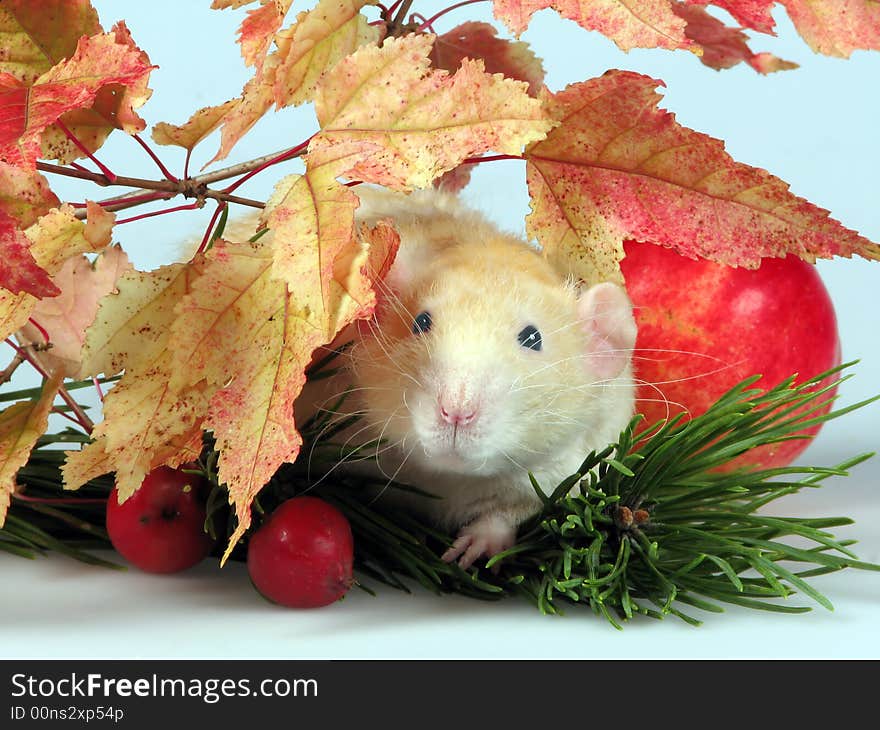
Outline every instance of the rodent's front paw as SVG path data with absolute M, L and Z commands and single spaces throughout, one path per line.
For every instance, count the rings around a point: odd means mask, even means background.
M 515 527 L 502 517 L 495 515 L 486 515 L 462 528 L 452 546 L 443 554 L 441 559 L 445 562 L 451 562 L 457 559 L 461 568 L 467 569 L 479 558 L 484 556 L 489 558 L 512 547 L 515 543 L 516 533 Z

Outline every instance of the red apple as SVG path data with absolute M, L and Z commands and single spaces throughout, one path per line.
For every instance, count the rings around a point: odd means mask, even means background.
M 325 606 L 341 598 L 353 584 L 353 537 L 348 520 L 337 508 L 316 497 L 300 496 L 283 502 L 251 537 L 248 547 L 247 562 L 249 574 L 256 589 L 269 600 L 288 607 L 307 608 Z
M 206 509 L 204 500 L 209 486 L 208 481 L 197 475 L 163 466 L 150 472 L 135 493 L 121 505 L 118 501 L 118 492 L 116 488 L 112 490 L 107 503 L 106 528 L 114 548 L 133 565 L 145 571 L 155 573 L 172 573 L 186 569 L 202 561 L 211 551 L 215 541 L 205 532 Z
M 768 388 L 797 373 L 800 382 L 840 364 L 839 338 L 833 304 L 814 266 L 794 256 L 766 259 L 757 270 L 729 267 L 702 260 L 693 260 L 656 245 L 626 241 L 622 269 L 639 328 L 633 362 L 637 379 L 645 382 L 638 387 L 636 410 L 644 414 L 649 424 L 682 411 L 699 416 L 724 392 L 751 375 L 763 375 L 757 386 Z M 730 466 L 749 464 L 767 468 L 790 464 L 810 443 L 807 438 L 758 447 L 734 460 Z M 819 425 L 804 431 L 815 436 Z M 830 410 L 830 402 L 821 412 Z

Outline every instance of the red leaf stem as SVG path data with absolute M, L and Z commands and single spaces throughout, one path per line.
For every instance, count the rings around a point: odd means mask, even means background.
M 52 407 L 51 412 L 64 418 L 79 426 L 81 426 L 80 422 L 74 417 L 59 407 Z
M 427 19 L 414 31 L 416 32 L 420 32 L 427 28 L 430 29 L 433 23 L 442 16 L 454 10 L 462 7 L 480 2 L 485 2 L 488 0 L 464 0 L 449 6 Z
M 40 334 L 43 338 L 47 345 L 50 341 L 50 337 L 46 329 L 41 326 L 35 319 L 29 318 L 29 322 Z
M 258 167 L 252 170 L 227 187 L 220 191 L 225 194 L 231 193 L 251 178 L 269 167 L 300 155 L 310 142 L 313 135 L 307 139 L 290 149 L 267 161 Z
M 525 158 L 520 155 L 497 154 L 495 155 L 489 155 L 474 157 L 470 157 L 463 160 L 460 164 L 477 164 L 487 162 L 502 160 L 524 160 Z
M 22 492 L 13 493 L 13 498 L 23 502 L 45 504 L 74 504 L 78 505 L 87 504 L 102 504 L 106 503 L 106 499 L 94 498 L 41 498 L 28 496 Z
M 76 422 L 87 434 L 91 434 L 94 427 L 93 423 L 80 406 L 72 397 L 62 384 L 58 393 L 76 416 Z M 47 380 L 51 377 L 46 370 L 32 354 L 28 350 L 28 348 L 22 348 L 8 338 L 4 341 L 9 345 L 45 379 Z
M 104 393 L 98 378 L 93 376 L 92 378 L 93 384 L 100 400 L 103 404 L 104 398 Z
M 204 200 L 200 200 L 193 203 L 150 212 L 128 218 L 117 220 L 115 225 L 118 225 L 132 222 L 169 213 L 185 210 L 194 210 L 204 206 Z
M 167 179 L 173 182 L 178 182 L 178 178 L 169 171 L 152 149 L 139 135 L 136 134 L 132 136 L 135 140 L 144 150 L 160 170 L 165 177 Z
M 197 253 L 201 253 L 205 251 L 210 240 L 211 234 L 218 218 L 222 211 L 225 207 L 225 203 L 219 202 L 209 222 L 202 240 L 196 252 Z
M 117 176 L 106 166 L 98 160 L 66 126 L 59 118 L 56 123 L 66 136 L 73 142 L 75 146 L 89 158 L 99 169 L 111 184 L 116 181 Z

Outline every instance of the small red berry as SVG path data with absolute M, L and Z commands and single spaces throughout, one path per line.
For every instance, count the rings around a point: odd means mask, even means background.
M 106 527 L 113 547 L 128 561 L 144 571 L 155 573 L 172 573 L 187 569 L 202 561 L 211 551 L 215 541 L 205 532 L 206 509 L 204 499 L 209 484 L 205 479 L 197 475 L 162 466 L 150 472 L 135 493 L 122 504 L 118 504 L 118 492 L 116 488 L 112 490 L 107 502 Z
M 341 598 L 352 586 L 353 539 L 349 521 L 337 508 L 316 497 L 302 496 L 288 500 L 280 505 L 250 539 L 247 558 L 248 571 L 254 586 L 267 599 L 287 607 L 306 608 L 325 606 Z

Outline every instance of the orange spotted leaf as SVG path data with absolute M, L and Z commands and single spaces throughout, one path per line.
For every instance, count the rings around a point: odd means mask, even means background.
M 657 81 L 632 72 L 612 71 L 599 78 L 570 86 L 556 95 L 546 94 L 545 103 L 559 125 L 526 152 L 528 185 L 532 199 L 532 211 L 527 220 L 527 231 L 537 238 L 550 258 L 586 281 L 619 278 L 618 262 L 623 256 L 622 240 L 631 238 L 667 246 L 686 256 L 702 257 L 732 266 L 757 267 L 763 257 L 795 254 L 809 261 L 822 257 L 859 255 L 870 259 L 880 259 L 880 247 L 831 219 L 826 211 L 790 193 L 788 185 L 766 171 L 733 161 L 720 141 L 677 124 L 673 115 L 658 107 Z
M 0 35 L 3 51 L 0 55 L 0 72 L 7 72 L 28 85 L 60 61 L 73 55 L 81 36 L 90 36 L 102 31 L 97 13 L 88 0 L 4 0 L 0 5 Z
M 145 122 L 135 111 L 147 101 L 152 93 L 148 86 L 149 75 L 145 73 L 135 79 L 123 82 L 106 84 L 98 90 L 93 103 L 87 108 L 75 109 L 64 114 L 60 120 L 85 148 L 92 152 L 98 150 L 115 128 L 133 134 L 145 129 Z M 51 125 L 43 134 L 41 144 L 42 156 L 47 159 L 55 159 L 64 164 L 86 155 L 57 125 Z M 113 26 L 112 33 L 117 45 L 127 49 L 132 54 L 138 56 L 144 65 L 150 66 L 150 60 L 146 53 L 136 46 L 123 21 Z
M 31 225 L 40 217 L 59 205 L 58 197 L 52 192 L 46 179 L 34 170 L 26 170 L 0 161 L 0 211 L 12 217 L 22 229 Z
M 672 12 L 670 0 L 575 0 L 494 0 L 494 16 L 501 20 L 517 35 L 524 31 L 534 13 L 542 9 L 553 8 L 562 16 L 576 22 L 587 30 L 596 30 L 612 40 L 623 50 L 658 47 L 668 49 L 687 48 L 692 45 L 684 33 L 685 23 Z
M 83 355 L 82 375 L 125 371 L 123 377 L 105 397 L 103 408 L 104 418 L 93 431 L 94 441 L 79 452 L 70 452 L 63 471 L 66 489 L 75 489 L 94 475 L 98 468 L 116 471 L 116 483 L 123 501 L 137 489 L 148 472 L 161 464 L 178 464 L 197 455 L 196 444 L 211 392 L 205 383 L 199 382 L 183 387 L 174 379 L 174 357 L 197 345 L 190 338 L 176 339 L 171 335 L 177 305 L 190 291 L 202 270 L 201 258 L 189 264 L 174 264 L 149 272 L 129 271 L 117 280 L 115 292 L 101 299 L 95 321 L 87 331 Z
M 19 226 L 17 221 L 5 212 L 0 211 L 0 287 L 13 294 L 27 293 L 37 298 L 58 296 L 60 291 L 47 272 L 38 265 L 30 251 L 30 242 Z
M 364 47 L 341 61 L 322 77 L 314 100 L 322 131 L 311 140 L 310 154 L 326 154 L 332 147 L 347 147 L 351 152 L 346 174 L 361 180 L 401 189 L 426 187 L 432 180 L 470 157 L 492 149 L 507 154 L 520 154 L 524 145 L 542 138 L 553 124 L 545 118 L 540 102 L 528 96 L 525 83 L 485 73 L 481 60 L 465 59 L 455 74 L 429 68 L 433 36 L 413 35 L 386 40 L 382 47 Z
M 260 68 L 274 39 L 275 33 L 279 30 L 292 1 L 275 2 L 264 0 L 260 7 L 250 9 L 239 27 L 239 43 L 246 65 Z

